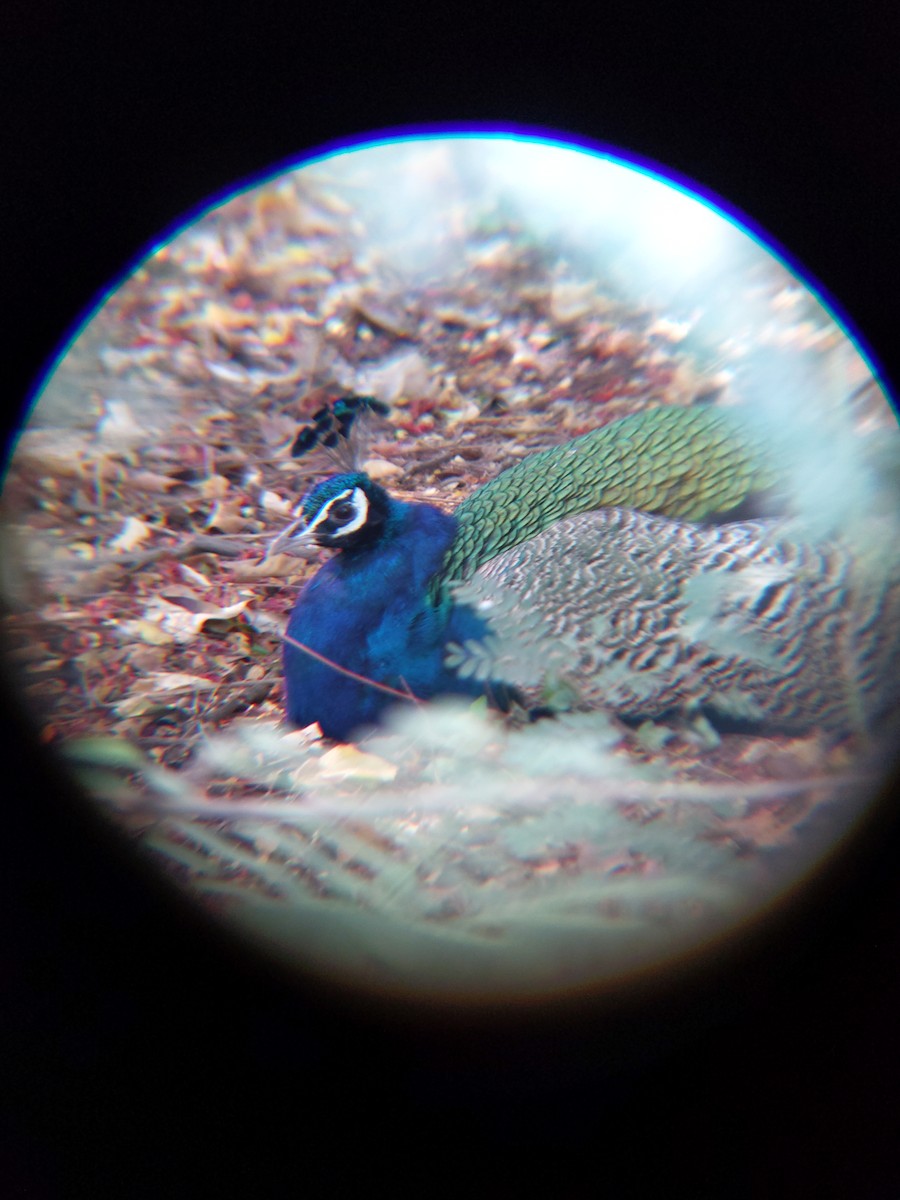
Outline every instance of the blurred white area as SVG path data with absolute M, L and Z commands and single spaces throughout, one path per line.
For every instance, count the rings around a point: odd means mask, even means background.
M 590 283 L 633 306 L 643 306 L 690 329 L 683 348 L 708 368 L 725 367 L 733 377 L 733 399 L 742 401 L 788 469 L 791 509 L 805 516 L 815 537 L 863 524 L 867 513 L 896 509 L 896 480 L 874 477 L 868 449 L 855 434 L 867 420 L 849 402 L 869 384 L 868 419 L 878 426 L 881 464 L 894 461 L 900 474 L 900 431 L 888 400 L 857 347 L 808 286 L 768 248 L 708 202 L 627 163 L 578 149 L 521 138 L 471 136 L 390 143 L 349 151 L 303 170 L 348 198 L 365 229 L 367 246 L 384 268 L 417 282 L 438 280 L 455 269 L 480 226 L 515 224 L 526 241 L 557 257 L 553 269 L 561 278 Z

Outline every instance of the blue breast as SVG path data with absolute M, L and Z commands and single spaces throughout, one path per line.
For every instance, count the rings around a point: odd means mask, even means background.
M 456 519 L 428 505 L 392 502 L 389 526 L 375 544 L 341 552 L 325 564 L 301 592 L 287 627 L 287 637 L 359 676 L 426 700 L 443 692 L 477 696 L 485 687 L 473 680 L 462 680 L 444 665 L 446 643 L 484 636 L 486 626 L 468 607 L 434 608 L 425 601 L 428 582 L 439 568 L 456 530 Z M 325 736 L 344 741 L 363 726 L 375 723 L 397 698 L 339 672 L 285 640 L 284 661 L 288 718 L 303 727 L 317 720 Z

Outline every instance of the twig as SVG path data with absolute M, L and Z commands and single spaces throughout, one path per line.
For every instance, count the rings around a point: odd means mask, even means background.
M 219 723 L 231 716 L 265 700 L 269 695 L 278 680 L 262 680 L 244 685 L 244 689 L 242 693 L 228 698 L 213 709 L 200 714 L 203 723 Z
M 170 558 L 180 560 L 197 554 L 214 554 L 231 557 L 239 557 L 246 549 L 235 541 L 219 536 L 198 534 L 177 545 L 160 547 L 137 554 L 108 556 L 94 561 L 93 565 L 105 565 L 116 562 L 127 570 L 139 570 L 161 559 Z
M 405 475 L 409 475 L 432 470 L 457 457 L 461 457 L 464 461 L 474 461 L 483 457 L 483 452 L 479 447 L 457 446 L 429 458 L 411 463 L 405 469 Z
M 337 672 L 375 689 L 404 700 L 418 703 L 422 702 L 409 689 L 402 691 L 377 682 L 369 678 L 343 667 L 299 641 L 285 633 L 284 641 L 318 661 L 332 668 Z

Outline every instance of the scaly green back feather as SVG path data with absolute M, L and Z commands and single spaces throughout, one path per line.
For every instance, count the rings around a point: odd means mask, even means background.
M 614 505 L 694 520 L 733 509 L 751 494 L 771 487 L 776 481 L 770 462 L 766 462 L 760 440 L 731 409 L 664 407 L 638 413 L 598 429 L 562 445 L 534 453 L 473 493 L 454 511 L 459 527 L 440 571 L 431 584 L 428 598 L 437 603 L 450 581 L 463 580 L 496 555 L 531 538 L 565 517 Z

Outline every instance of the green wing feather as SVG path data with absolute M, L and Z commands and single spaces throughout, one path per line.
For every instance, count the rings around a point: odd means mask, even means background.
M 558 447 L 534 453 L 477 490 L 454 511 L 459 528 L 428 594 L 433 603 L 440 599 L 451 581 L 463 580 L 496 555 L 540 533 L 559 519 L 613 505 L 695 520 L 733 509 L 752 494 L 770 488 L 777 480 L 758 437 L 732 409 L 664 407 L 638 413 L 598 429 Z

